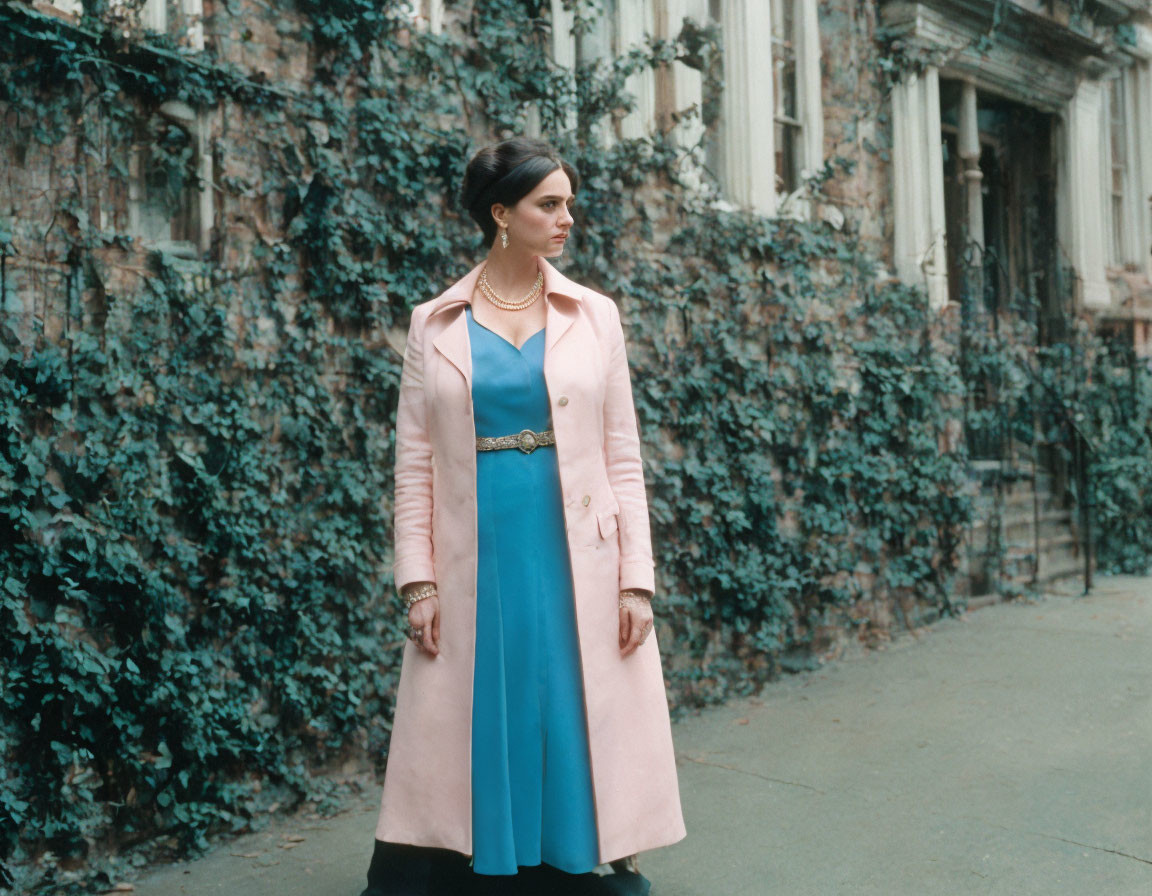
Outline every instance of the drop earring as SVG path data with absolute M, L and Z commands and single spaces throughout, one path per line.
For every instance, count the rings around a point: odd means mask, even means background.
M 501 228 L 501 238 L 502 248 L 507 249 L 509 243 L 507 231 L 506 226 Z

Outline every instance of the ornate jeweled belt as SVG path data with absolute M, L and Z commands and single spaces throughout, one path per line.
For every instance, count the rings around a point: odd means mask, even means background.
M 544 445 L 555 445 L 554 431 L 550 430 L 536 432 L 526 429 L 516 434 L 497 437 L 476 437 L 476 450 L 481 451 L 516 448 L 527 454 Z

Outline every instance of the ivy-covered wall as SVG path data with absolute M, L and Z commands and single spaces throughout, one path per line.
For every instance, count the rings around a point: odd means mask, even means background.
M 659 566 L 657 615 L 674 713 L 755 690 L 778 671 L 808 667 L 852 636 L 868 641 L 964 607 L 960 544 L 973 512 L 960 421 L 965 392 L 955 316 L 929 312 L 923 295 L 882 277 L 884 140 L 883 83 L 869 76 L 872 19 L 845 6 L 858 65 L 830 74 L 826 202 L 844 209 L 845 226 L 761 219 L 721 209 L 677 184 L 677 147 L 660 137 L 602 145 L 581 141 L 590 124 L 620 112 L 628 68 L 680 57 L 707 69 L 717 36 L 708 30 L 572 77 L 547 60 L 547 4 L 532 0 L 459 0 L 443 36 L 414 32 L 398 0 L 235 2 L 210 4 L 208 53 L 194 59 L 163 38 L 149 48 L 105 23 L 96 3 L 78 26 L 16 6 L 0 7 L 0 261 L 3 272 L 0 327 L 0 650 L 5 658 L 0 703 L 0 871 L 21 893 L 97 890 L 115 863 L 203 846 L 210 835 L 251 829 L 273 808 L 330 798 L 331 783 L 315 773 L 350 756 L 384 757 L 403 640 L 403 616 L 389 580 L 392 428 L 403 336 L 411 307 L 440 292 L 483 252 L 476 233 L 454 204 L 463 162 L 479 144 L 524 129 L 533 106 L 545 133 L 559 133 L 573 107 L 581 127 L 557 139 L 584 175 L 567 273 L 615 297 L 625 312 Z M 200 262 L 170 257 L 126 236 L 130 145 L 168 99 L 212 110 L 214 240 Z M 1100 477 L 1103 557 L 1134 570 L 1150 558 L 1148 379 L 1130 393 L 1138 407 L 1122 406 L 1103 366 L 1088 401 L 1119 475 Z M 191 175 L 187 156 L 176 151 L 164 162 L 175 186 Z

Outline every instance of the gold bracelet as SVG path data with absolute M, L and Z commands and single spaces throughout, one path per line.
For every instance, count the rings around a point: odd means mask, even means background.
M 437 586 L 433 583 L 426 583 L 414 589 L 404 596 L 406 610 L 410 610 L 415 603 L 431 596 L 437 595 Z
M 635 589 L 625 589 L 620 591 L 619 596 L 618 607 L 623 608 L 638 601 L 645 601 L 647 602 L 651 600 L 651 596 L 648 592 Z

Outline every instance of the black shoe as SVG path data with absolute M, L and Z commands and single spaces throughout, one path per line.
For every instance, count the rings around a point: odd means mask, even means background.
M 472 869 L 469 857 L 448 849 L 394 843 L 376 840 L 368 874 L 368 887 L 359 896 L 649 896 L 650 881 L 637 871 L 617 870 L 613 874 L 601 875 L 595 873 L 571 874 L 547 864 L 521 867 L 518 874 L 506 876 L 477 874 Z
M 519 896 L 519 876 L 490 876 L 474 874 L 469 857 L 449 849 L 388 842 L 376 840 L 368 874 L 368 887 L 360 896 Z
M 376 840 L 367 876 L 369 886 L 360 896 L 428 896 L 430 890 L 431 858 L 425 848 Z
M 650 896 L 651 882 L 644 875 L 637 871 L 616 871 L 615 873 L 603 876 L 601 882 L 603 888 L 601 892 L 606 896 Z

